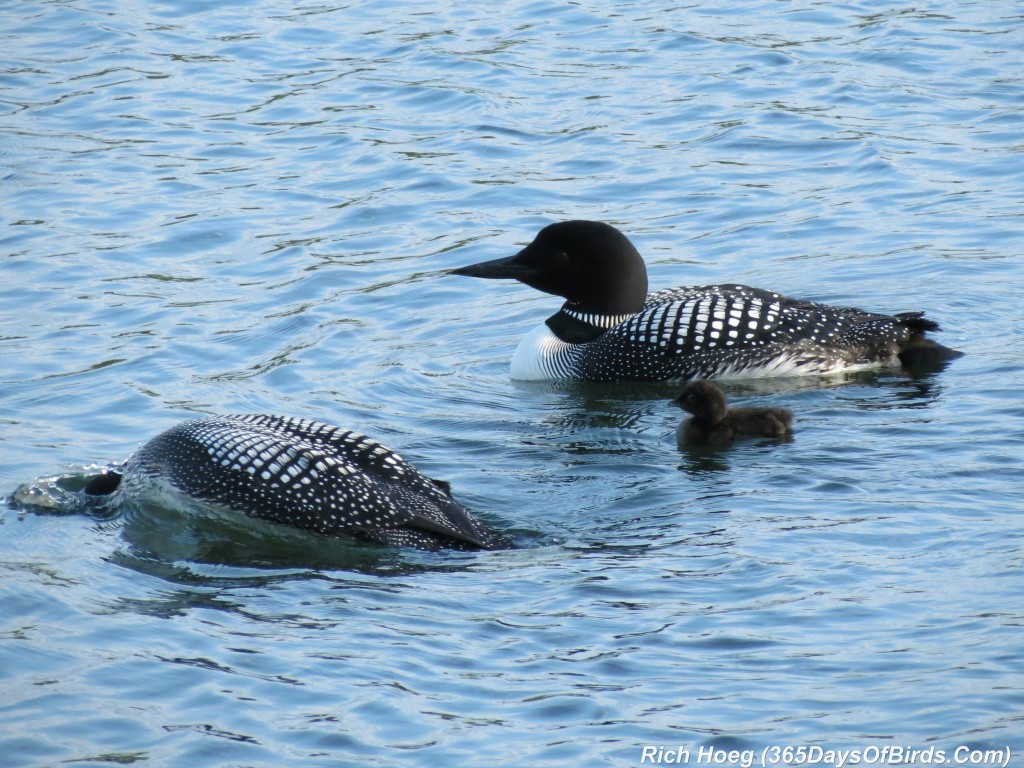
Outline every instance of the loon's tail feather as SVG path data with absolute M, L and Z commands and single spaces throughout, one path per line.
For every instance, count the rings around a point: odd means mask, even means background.
M 915 370 L 931 370 L 940 368 L 950 361 L 962 357 L 964 353 L 945 346 L 925 336 L 925 332 L 941 330 L 938 323 L 924 317 L 924 312 L 907 312 L 894 315 L 902 324 L 911 331 L 911 336 L 902 345 L 897 354 L 903 366 Z
M 908 312 L 896 313 L 894 316 L 901 324 L 916 333 L 922 333 L 928 331 L 936 332 L 941 330 L 939 324 L 935 321 L 925 317 L 923 311 Z

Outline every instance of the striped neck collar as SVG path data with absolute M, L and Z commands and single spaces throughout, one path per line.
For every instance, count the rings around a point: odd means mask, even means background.
M 634 313 L 628 313 L 616 315 L 609 315 L 583 311 L 570 302 L 566 302 L 561 308 L 560 313 L 565 314 L 574 319 L 605 330 L 609 329 L 623 322 L 632 317 Z
M 633 314 L 612 315 L 584 312 L 566 302 L 556 314 L 548 318 L 545 322 L 555 335 L 563 341 L 571 343 L 585 343 L 596 339 L 609 329 L 629 319 Z

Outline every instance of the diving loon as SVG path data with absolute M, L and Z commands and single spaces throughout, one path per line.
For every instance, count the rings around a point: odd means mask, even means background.
M 515 255 L 454 269 L 450 274 L 484 278 L 508 278 L 566 299 L 560 310 L 523 338 L 512 359 L 511 376 L 517 380 L 668 381 L 702 378 L 747 378 L 803 374 L 821 374 L 881 366 L 935 364 L 963 355 L 923 336 L 940 328 L 919 311 L 885 315 L 789 298 L 774 292 L 737 284 L 671 288 L 649 294 L 645 261 L 627 237 L 612 225 L 590 221 L 566 221 L 545 226 L 530 244 Z
M 692 414 L 692 418 L 683 420 L 678 426 L 676 433 L 677 443 L 680 448 L 696 446 L 726 446 L 738 440 L 761 437 L 782 437 L 792 428 L 793 412 L 783 408 L 727 408 L 725 395 L 714 382 L 707 380 L 698 380 L 689 383 L 672 402 Z
M 133 498 L 156 498 L 164 502 L 226 509 L 268 522 L 287 525 L 330 536 L 348 536 L 370 542 L 427 549 L 498 549 L 512 546 L 505 537 L 485 527 L 452 497 L 448 484 L 428 478 L 394 452 L 366 436 L 335 426 L 298 418 L 251 414 L 219 416 L 184 422 L 156 436 L 129 457 L 121 467 L 93 478 L 83 491 L 90 496 L 105 496 L 117 493 Z

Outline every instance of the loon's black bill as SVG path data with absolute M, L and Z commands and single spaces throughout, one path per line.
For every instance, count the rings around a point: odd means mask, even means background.
M 536 276 L 537 272 L 536 268 L 517 260 L 518 254 L 516 256 L 500 258 L 450 270 L 449 274 L 490 279 L 513 279 L 525 282 Z

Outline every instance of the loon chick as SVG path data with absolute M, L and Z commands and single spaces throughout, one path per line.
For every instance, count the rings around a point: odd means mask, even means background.
M 681 287 L 648 294 L 647 271 L 641 255 L 625 235 L 609 224 L 590 221 L 566 221 L 545 226 L 531 243 L 516 255 L 453 269 L 450 274 L 484 278 L 508 278 L 566 299 L 560 310 L 523 338 L 512 359 L 511 376 L 518 380 L 667 381 L 701 378 L 746 378 L 801 374 L 820 374 L 891 365 L 936 364 L 962 355 L 923 336 L 940 328 L 918 311 L 887 315 L 793 299 L 769 291 L 736 284 Z
M 245 514 L 249 517 L 332 536 L 348 536 L 371 542 L 424 549 L 496 549 L 512 546 L 505 537 L 488 529 L 451 496 L 449 484 L 426 477 L 397 454 L 366 436 L 335 426 L 297 418 L 254 414 L 221 416 L 185 422 L 156 436 L 128 458 L 121 472 L 110 471 L 90 482 L 83 491 L 92 496 L 117 492 L 141 496 L 204 504 Z
M 713 381 L 699 380 L 688 384 L 672 402 L 690 413 L 693 417 L 680 422 L 676 432 L 677 443 L 680 448 L 696 446 L 726 446 L 737 440 L 761 437 L 781 437 L 791 430 L 793 415 L 791 411 L 781 408 L 756 408 L 750 407 L 727 409 L 725 394 Z

